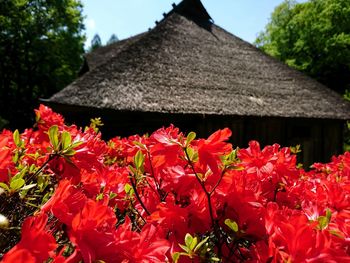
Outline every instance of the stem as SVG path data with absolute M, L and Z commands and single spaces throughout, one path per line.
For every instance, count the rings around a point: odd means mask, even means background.
M 146 221 L 137 209 L 134 207 L 134 208 L 136 212 L 142 220 L 144 223 L 148 223 Z M 138 226 L 137 224 L 136 224 L 139 230 L 141 230 Z
M 133 176 L 131 176 L 130 172 L 129 174 L 129 178 L 134 191 L 136 197 L 142 207 L 148 216 L 149 214 L 150 216 L 150 212 L 147 209 L 142 201 L 136 188 L 135 181 L 134 183 Z
M 59 155 L 55 154 L 50 154 L 49 157 L 39 169 L 33 174 L 28 177 L 28 182 L 34 177 L 35 177 L 44 169 L 46 165 L 50 162 L 56 157 Z
M 223 178 L 224 174 L 226 171 L 226 169 L 223 169 L 219 180 L 217 182 L 213 188 L 209 193 L 210 193 L 210 195 L 214 192 L 221 182 Z
M 150 152 L 147 149 L 147 155 L 149 162 L 151 170 L 151 176 L 154 180 L 156 187 L 157 192 L 159 196 L 161 202 L 165 201 L 164 200 L 164 198 L 162 190 L 160 188 L 160 184 L 155 175 L 153 165 L 152 165 Z
M 209 211 L 212 223 L 212 227 L 213 227 L 215 231 L 216 227 L 214 226 L 216 226 L 213 214 L 213 211 L 211 201 L 211 192 L 209 193 L 206 189 L 204 183 L 199 177 L 195 170 L 194 166 L 187 152 L 187 150 L 188 149 L 184 148 L 184 151 L 186 155 L 188 161 L 191 168 L 194 173 L 197 180 L 200 184 L 207 197 L 208 201 Z
M 25 202 L 26 205 L 31 206 L 35 208 L 40 209 L 41 207 L 31 203 L 27 202 Z
M 278 194 L 279 190 L 277 186 L 274 191 L 274 196 L 273 201 L 276 202 L 277 196 L 277 192 Z
M 220 235 L 217 222 L 215 221 L 214 217 L 213 208 L 211 202 L 211 196 L 221 182 L 224 174 L 225 173 L 225 169 L 224 168 L 222 172 L 220 178 L 210 192 L 206 190 L 205 184 L 199 177 L 195 170 L 194 164 L 192 162 L 188 154 L 187 149 L 188 148 L 183 148 L 187 159 L 190 166 L 195 175 L 197 180 L 200 184 L 202 188 L 206 195 L 208 202 L 209 211 L 212 224 L 212 227 L 218 243 L 216 244 L 218 248 L 218 256 L 220 259 L 222 252 L 222 244 L 220 240 Z

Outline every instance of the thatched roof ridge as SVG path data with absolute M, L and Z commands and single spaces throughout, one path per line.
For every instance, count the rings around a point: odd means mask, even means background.
M 182 12 L 176 12 L 179 3 L 154 29 L 130 39 L 114 43 L 96 56 L 98 59 L 93 60 L 94 53 L 91 54 L 90 71 L 50 98 L 47 102 L 62 104 L 127 111 L 178 113 L 253 116 L 300 117 L 310 118 L 349 119 L 350 107 L 338 94 L 305 75 L 266 55 L 257 48 L 211 23 L 210 19 L 204 12 L 202 18 L 198 20 L 198 9 L 193 19 Z M 200 2 L 199 0 L 184 0 L 183 3 Z
M 91 52 L 87 53 L 84 55 L 85 63 L 87 63 L 88 69 L 89 70 L 91 70 L 100 65 L 113 58 L 121 51 L 126 48 L 130 45 L 135 42 L 142 37 L 145 33 L 141 33 L 141 34 L 136 35 L 126 39 L 118 41 L 108 45 L 100 47 Z

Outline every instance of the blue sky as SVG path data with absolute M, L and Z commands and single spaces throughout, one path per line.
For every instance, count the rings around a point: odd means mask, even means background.
M 172 3 L 179 3 L 181 0 L 82 0 L 84 7 L 85 22 L 87 39 L 86 46 L 89 46 L 92 38 L 97 32 L 100 36 L 104 44 L 114 32 L 120 40 L 145 31 L 155 26 L 155 20 L 162 20 L 162 13 L 172 10 Z M 269 19 L 270 15 L 276 6 L 283 2 L 283 0 L 202 0 L 203 4 L 213 19 L 215 23 L 228 31 L 249 42 L 253 42 L 259 32 L 263 30 Z

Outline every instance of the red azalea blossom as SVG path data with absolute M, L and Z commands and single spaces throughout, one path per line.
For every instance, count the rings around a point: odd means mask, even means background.
M 2 257 L 3 262 L 124 262 L 213 262 L 217 261 L 226 262 L 350 262 L 350 152 L 335 157 L 327 164 L 315 163 L 310 171 L 305 171 L 297 166 L 296 157 L 289 148 L 283 148 L 276 144 L 262 148 L 257 141 L 251 141 L 248 148 L 233 150 L 228 140 L 232 132 L 227 128 L 214 133 L 206 139 L 194 139 L 194 132 L 186 136 L 173 126 L 159 129 L 149 136 L 134 135 L 127 138 L 116 137 L 107 142 L 102 139 L 101 134 L 90 128 L 83 130 L 74 125 L 66 126 L 63 117 L 42 104 L 36 112 L 38 125 L 21 133 L 5 131 L 0 135 L 0 179 L 3 197 L 28 203 L 34 200 L 37 215 L 26 218 L 21 229 L 22 239 Z M 0 227 L 7 227 L 6 219 Z
M 44 212 L 39 215 L 34 217 L 30 217 L 25 220 L 22 227 L 22 236 L 20 242 L 7 253 L 4 257 L 2 262 L 6 263 L 7 262 L 36 262 L 38 263 L 46 261 L 50 256 L 53 256 L 53 252 L 57 246 L 56 242 L 53 236 L 46 229 L 46 225 L 48 220 L 48 216 Z
M 6 148 L 6 146 L 8 142 L 8 137 L 5 135 L 1 134 L 0 137 L 0 182 L 7 182 L 8 180 L 8 173 L 7 168 L 10 163 L 11 159 L 10 154 L 10 150 Z

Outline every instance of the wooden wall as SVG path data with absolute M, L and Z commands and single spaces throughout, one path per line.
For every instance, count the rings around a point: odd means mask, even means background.
M 191 131 L 196 131 L 198 137 L 206 137 L 215 131 L 229 126 L 233 133 L 231 140 L 235 148 L 237 146 L 242 148 L 247 147 L 249 140 L 256 140 L 260 142 L 261 146 L 270 145 L 274 143 L 278 143 L 282 146 L 294 146 L 300 143 L 302 151 L 299 155 L 299 161 L 304 164 L 305 168 L 315 162 L 326 162 L 330 160 L 331 156 L 342 152 L 344 122 L 339 120 L 317 119 L 262 117 L 223 116 L 183 114 L 171 114 L 128 112 L 117 112 L 110 110 L 87 109 L 82 107 L 71 107 L 50 105 L 55 110 L 62 113 L 68 122 L 75 123 L 80 126 L 84 126 L 89 124 L 89 119 L 95 117 L 102 117 L 105 126 L 101 129 L 105 139 L 117 136 L 128 136 L 134 134 L 150 133 L 163 126 L 168 127 L 171 123 L 180 128 L 185 134 Z

